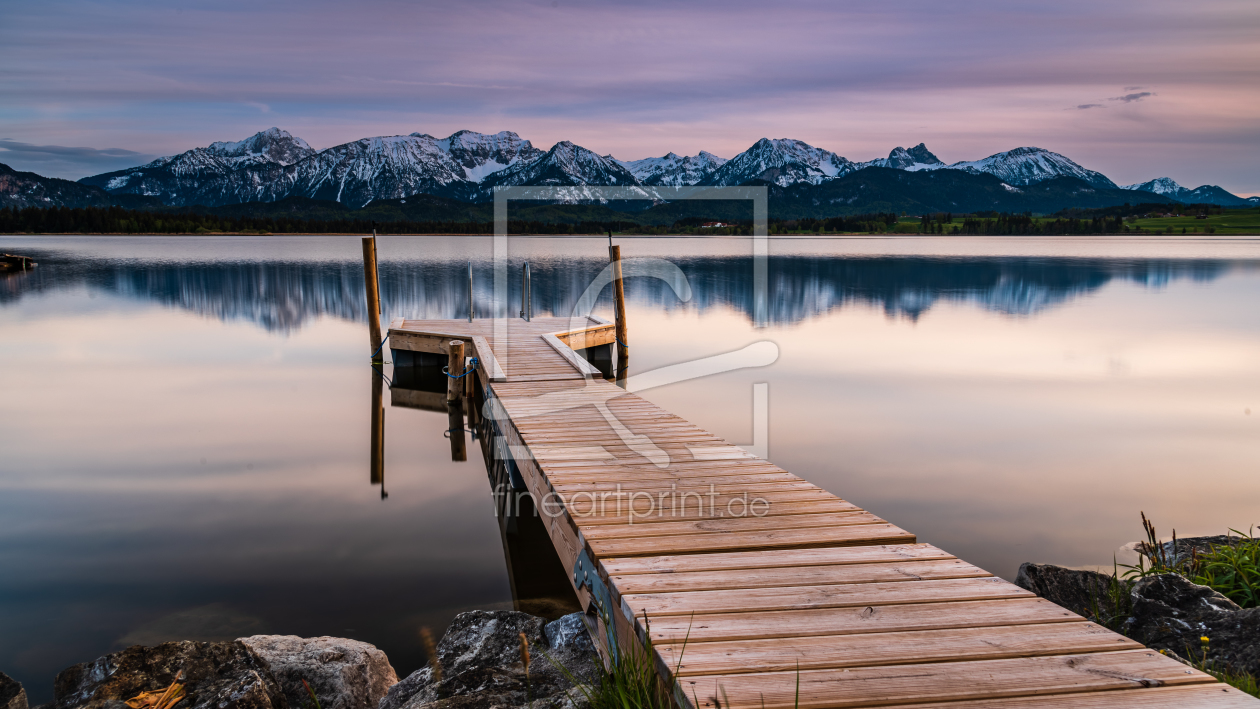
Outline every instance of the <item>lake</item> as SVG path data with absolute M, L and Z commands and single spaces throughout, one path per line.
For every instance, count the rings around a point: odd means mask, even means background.
M 360 243 L 358 237 L 16 237 L 0 237 L 0 251 L 36 257 L 38 269 L 0 279 L 0 667 L 25 684 L 33 704 L 49 701 L 55 672 L 131 644 L 267 633 L 353 637 L 381 646 L 402 676 L 421 665 L 420 626 L 440 631 L 460 610 L 514 607 L 512 566 L 551 571 L 505 541 L 481 456 L 452 462 L 446 413 L 385 405 L 384 484 L 370 481 L 372 390 L 381 377 L 369 367 Z M 986 569 L 1011 580 L 1022 561 L 1110 566 L 1116 548 L 1141 536 L 1140 510 L 1166 535 L 1216 534 L 1260 522 L 1260 240 L 1243 238 L 1029 238 L 890 237 L 771 240 L 764 322 L 756 322 L 751 241 L 737 238 L 618 238 L 625 258 L 667 258 L 685 274 L 692 296 L 685 302 L 663 281 L 634 278 L 627 285 L 632 374 L 772 340 L 780 352 L 775 363 L 646 390 L 639 394 L 738 445 L 753 444 L 753 386 L 768 384 L 769 460 Z M 468 260 L 474 262 L 478 316 L 491 316 L 491 239 L 479 237 L 380 237 L 383 319 L 465 317 Z M 509 310 L 519 310 L 521 262 L 532 265 L 534 315 L 565 315 L 607 258 L 605 238 L 511 238 Z M 595 312 L 612 315 L 606 292 Z

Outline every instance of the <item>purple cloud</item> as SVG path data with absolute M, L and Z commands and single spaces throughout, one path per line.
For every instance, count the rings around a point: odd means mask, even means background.
M 1123 96 L 1110 98 L 1107 100 L 1114 101 L 1120 101 L 1126 103 L 1135 102 L 1154 95 L 1153 93 L 1146 91 L 1135 93 L 1130 93 Z

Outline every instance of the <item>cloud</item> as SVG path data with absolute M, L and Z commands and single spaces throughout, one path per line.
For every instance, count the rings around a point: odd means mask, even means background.
M 1144 89 L 1146 87 L 1140 86 L 1127 86 L 1123 88 L 1126 92 L 1130 92 L 1137 91 Z
M 1101 108 L 1106 107 L 1101 104 L 1093 103 L 1088 104 L 1081 104 L 1076 106 L 1076 109 L 1081 110 L 1096 108 Z
M 75 179 L 87 175 L 116 170 L 149 162 L 157 156 L 119 148 L 98 149 L 86 147 L 70 147 L 55 145 L 39 145 L 7 139 L 0 139 L 0 161 L 18 170 L 31 171 L 47 176 Z
M 1123 96 L 1109 98 L 1110 101 L 1120 101 L 1126 103 L 1130 103 L 1142 100 L 1147 97 L 1154 96 L 1153 92 L 1143 91 L 1142 92 L 1130 93 Z

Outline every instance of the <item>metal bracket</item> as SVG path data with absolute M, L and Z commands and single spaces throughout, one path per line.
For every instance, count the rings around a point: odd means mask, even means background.
M 603 619 L 609 642 L 609 650 L 613 663 L 619 662 L 615 623 L 613 618 L 614 608 L 609 590 L 600 577 L 596 567 L 584 548 L 579 554 L 575 562 L 573 571 L 575 588 L 580 588 L 585 585 L 588 589 L 599 614 Z

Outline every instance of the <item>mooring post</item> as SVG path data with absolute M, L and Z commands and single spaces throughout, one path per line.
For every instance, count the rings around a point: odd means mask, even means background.
M 383 403 L 383 380 L 377 371 L 372 371 L 371 447 L 370 456 L 370 481 L 372 485 L 381 485 L 381 499 L 387 498 L 384 483 L 384 419 L 385 415 Z
M 628 360 L 628 346 L 624 286 L 621 262 L 620 249 L 618 245 L 609 245 L 610 257 L 613 268 L 613 276 L 615 315 L 615 330 L 617 343 L 618 367 L 618 382 L 623 383 Z
M 467 461 L 467 445 L 465 435 L 462 400 L 456 399 L 447 402 L 448 412 L 448 435 L 450 439 L 452 460 L 458 462 Z
M 362 242 L 365 276 L 365 284 L 370 342 L 373 362 L 383 362 L 381 326 L 380 321 L 380 301 L 375 242 L 375 234 L 371 237 L 363 237 Z
M 464 344 L 462 340 L 451 340 L 448 345 L 448 364 L 447 369 L 448 377 L 447 402 L 458 400 L 461 395 L 464 383 L 461 379 L 457 378 L 464 371 Z
M 525 262 L 522 275 L 522 302 L 521 317 L 527 322 L 531 320 L 532 314 L 532 300 L 530 267 L 528 262 Z
M 470 323 L 474 320 L 474 300 L 473 277 L 473 268 L 472 261 L 468 261 L 468 300 L 469 306 L 468 315 L 468 319 Z

